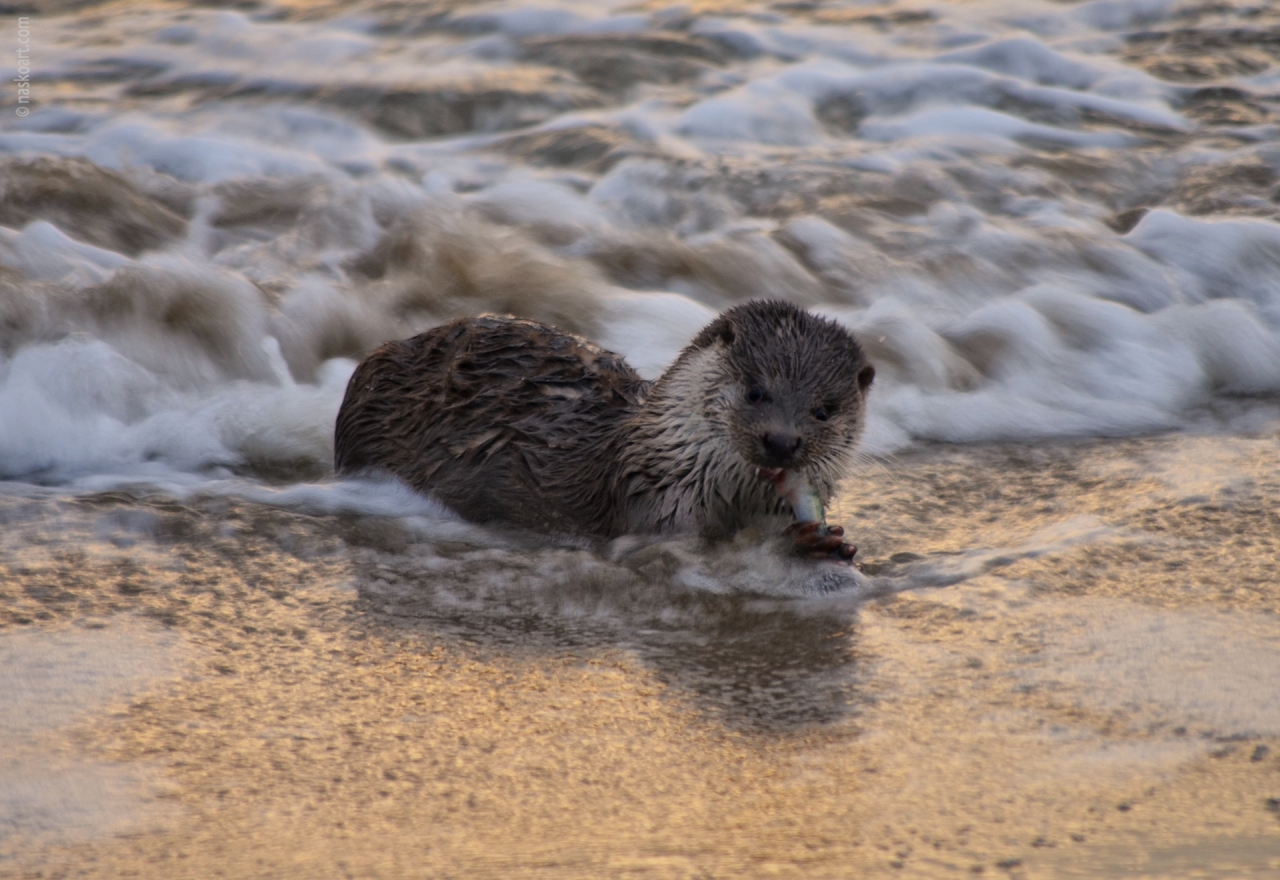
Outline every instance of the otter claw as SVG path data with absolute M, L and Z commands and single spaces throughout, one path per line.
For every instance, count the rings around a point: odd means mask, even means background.
M 811 558 L 828 558 L 846 561 L 851 561 L 858 551 L 856 547 L 843 541 L 844 529 L 839 526 L 829 526 L 816 522 L 802 522 L 789 525 L 785 533 L 793 540 L 795 548 L 800 555 Z

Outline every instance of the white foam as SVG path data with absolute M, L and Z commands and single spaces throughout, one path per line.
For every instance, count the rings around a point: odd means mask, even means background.
M 680 235 L 693 235 L 717 226 L 736 213 L 731 202 L 713 188 L 701 186 L 705 181 L 695 176 L 686 176 L 658 161 L 630 159 L 619 164 L 595 184 L 588 194 L 588 198 L 603 209 L 614 224 L 621 227 L 648 231 L 655 228 L 664 232 L 670 231 Z
M 1214 389 L 1237 394 L 1262 394 L 1280 391 L 1280 342 L 1273 327 L 1263 322 L 1253 305 L 1235 300 L 1217 300 L 1195 306 L 1170 308 L 1158 316 L 1158 324 L 1193 352 Z
M 599 341 L 602 346 L 623 355 L 642 377 L 653 380 L 660 375 L 699 330 L 715 317 L 714 311 L 682 295 L 662 292 L 634 293 L 620 291 L 609 296 L 605 310 L 605 326 Z
M 332 425 L 346 385 L 343 370 L 322 370 L 324 384 L 283 386 L 242 380 L 201 393 L 176 389 L 163 376 L 136 364 L 102 341 L 73 337 L 59 343 L 26 347 L 9 363 L 0 378 L 0 474 L 10 477 L 39 474 L 46 479 L 67 479 L 98 471 L 122 475 L 156 472 L 156 466 L 190 473 L 251 464 L 268 471 L 301 463 L 312 468 L 327 468 L 332 459 Z
M 92 133 L 82 154 L 105 167 L 118 168 L 140 164 L 185 181 L 213 182 L 247 176 L 303 176 L 326 172 L 326 166 L 322 161 L 300 150 L 289 150 L 253 144 L 249 141 L 220 136 L 172 135 L 149 123 L 122 120 Z
M 540 223 L 559 225 L 574 225 L 588 228 L 604 226 L 606 222 L 604 215 L 597 206 L 567 186 L 549 181 L 533 179 L 517 179 L 503 182 L 487 188 L 469 197 L 468 201 L 507 222 L 519 224 Z
M 30 224 L 19 234 L 0 226 L 0 261 L 32 279 L 59 282 L 75 286 L 89 285 L 105 281 L 115 269 L 128 265 L 132 262 L 129 258 L 111 251 L 73 240 L 55 226 L 45 221 L 37 221 Z
M 1082 65 L 1072 66 L 1041 45 L 1042 53 L 1028 49 L 1037 42 L 1020 41 L 940 56 L 936 61 L 893 64 L 866 70 L 826 59 L 798 64 L 776 75 L 777 84 L 816 100 L 844 94 L 865 105 L 871 115 L 890 121 L 903 113 L 974 112 L 970 119 L 987 119 L 979 109 L 1009 104 L 1027 105 L 1056 116 L 1070 116 L 1085 111 L 1140 125 L 1182 131 L 1190 129 L 1186 120 L 1167 106 L 1171 90 L 1140 74 L 1099 70 L 1095 75 Z M 1072 87 L 1087 79 L 1103 94 Z M 1004 67 L 1020 72 L 1030 83 L 1019 77 L 997 75 Z M 1068 135 L 1058 135 L 1064 143 L 1077 143 Z M 1086 132 L 1067 130 L 1081 138 Z M 912 136 L 911 131 L 894 137 Z
M 1045 143 L 1079 147 L 1121 147 L 1137 142 L 1133 136 L 1120 132 L 1087 133 L 1032 123 L 1011 115 L 978 107 L 927 110 L 894 120 L 868 121 L 859 128 L 862 137 L 872 140 L 889 141 L 923 137 L 941 138 L 1024 139 Z
M 1170 0 L 924 4 L 933 21 L 881 30 L 763 9 L 730 18 L 675 6 L 651 11 L 620 2 L 485 3 L 434 21 L 434 30 L 385 37 L 369 17 L 331 22 L 275 21 L 223 10 L 105 22 L 111 46 L 86 41 L 76 15 L 46 21 L 44 71 L 154 70 L 153 82 L 251 85 L 266 89 L 251 101 L 131 97 L 127 114 L 100 89 L 91 113 L 47 90 L 29 119 L 0 123 L 0 153 L 84 157 L 137 178 L 141 189 L 197 199 L 186 241 L 133 259 L 74 239 L 43 219 L 0 231 L 0 262 L 30 283 L 3 313 L 18 315 L 0 361 L 0 472 L 87 481 L 107 475 L 221 481 L 229 468 L 268 472 L 328 468 L 333 416 L 353 362 L 339 358 L 424 328 L 426 308 L 408 315 L 393 286 L 359 277 L 351 267 L 398 220 L 418 210 L 476 210 L 475 235 L 503 235 L 502 225 L 532 228 L 520 239 L 560 266 L 613 254 L 614 265 L 592 266 L 583 295 L 598 300 L 598 340 L 653 378 L 721 304 L 748 295 L 785 296 L 834 315 L 861 333 L 879 370 L 868 418 L 867 446 L 885 452 L 921 439 L 959 440 L 1123 433 L 1187 425 L 1190 409 L 1224 394 L 1274 394 L 1280 387 L 1280 227 L 1268 219 L 1202 218 L 1153 209 L 1125 236 L 1102 222 L 1138 193 L 1160 193 L 1180 168 L 1237 160 L 1279 167 L 1271 144 L 1237 146 L 1230 155 L 1169 141 L 1167 163 L 1125 149 L 1153 134 L 1198 130 L 1172 106 L 1183 91 L 1121 61 L 1117 34 L 1171 20 Z M 524 85 L 526 38 L 572 34 L 631 34 L 673 28 L 721 47 L 726 56 L 686 82 L 636 84 L 612 107 L 560 114 L 540 130 L 589 122 L 620 127 L 644 149 L 608 170 L 531 168 L 484 133 L 391 144 L 357 116 L 300 97 L 320 89 L 512 79 Z M 287 228 L 214 226 L 216 182 L 308 178 L 306 204 Z M 116 279 L 117 310 L 91 300 Z M 849 116 L 833 125 L 827 102 L 840 99 Z M 1261 90 L 1271 73 L 1237 82 Z
M 511 37 L 530 37 L 561 34 L 578 29 L 585 24 L 585 20 L 574 11 L 561 8 L 532 6 L 523 8 L 456 17 L 454 20 L 458 26 L 466 28 L 482 28 L 498 30 Z
M 837 94 L 854 95 L 866 103 L 869 111 L 886 114 L 899 113 L 927 103 L 942 105 L 950 103 L 988 103 L 996 90 L 993 84 L 999 80 L 995 75 L 966 65 L 937 63 L 905 62 L 885 65 L 866 71 L 845 63 L 825 59 L 794 65 L 776 75 L 778 85 L 817 100 Z
M 1129 433 L 1173 427 L 1187 408 L 1206 399 L 1213 385 L 1270 389 L 1276 380 L 1276 339 L 1245 308 L 1216 306 L 1213 311 L 1184 310 L 1150 316 L 1119 304 L 1038 286 L 1019 296 L 991 303 L 960 321 L 939 326 L 945 336 L 905 313 L 873 309 L 852 323 L 873 351 L 887 353 L 870 404 L 873 419 L 883 418 L 915 437 L 960 442 L 1022 437 Z M 1230 333 L 1241 340 L 1233 355 L 1219 352 L 1214 345 Z
M 942 62 L 969 64 L 1022 79 L 1046 85 L 1054 85 L 1077 89 L 1086 89 L 1095 84 L 1103 75 L 1097 60 L 1085 61 L 1068 57 L 1037 40 L 1027 37 L 1013 37 L 995 41 L 976 47 L 962 49 L 941 55 L 937 60 Z
M 215 488 L 259 502 L 319 514 L 354 513 L 416 520 L 421 518 L 459 523 L 458 517 L 445 506 L 412 490 L 398 480 L 387 479 L 360 478 L 339 480 L 326 483 L 302 483 L 279 489 L 227 482 L 207 489 Z
M 289 43 L 285 49 L 277 54 L 277 59 L 286 63 L 299 61 L 316 65 L 336 65 L 348 63 L 375 50 L 378 42 L 371 38 L 347 34 L 322 34 L 301 38 Z
M 1167 266 L 1176 268 L 1184 292 L 1194 300 L 1244 298 L 1251 300 L 1274 326 L 1280 325 L 1280 228 L 1273 223 L 1255 220 L 1205 220 L 1186 217 L 1165 209 L 1148 212 L 1126 237 L 1135 247 Z
M 711 17 L 700 17 L 689 30 L 692 35 L 712 39 L 739 55 L 746 57 L 753 57 L 766 53 L 769 49 L 769 42 L 760 34 L 760 29 L 743 20 Z
M 1154 25 L 1168 19 L 1176 5 L 1176 0 L 1092 0 L 1074 9 L 1074 16 L 1092 27 L 1102 30 L 1115 31 Z
M 726 96 L 713 98 L 698 103 L 684 112 L 675 122 L 674 131 L 686 137 L 713 140 L 743 141 L 768 145 L 804 146 L 813 144 L 822 137 L 809 103 L 786 90 L 765 82 L 751 84 L 742 90 Z

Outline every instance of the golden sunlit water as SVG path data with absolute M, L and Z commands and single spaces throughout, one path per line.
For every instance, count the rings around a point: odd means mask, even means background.
M 510 609 L 385 601 L 382 591 L 403 554 L 378 548 L 378 528 L 217 499 L 174 501 L 107 495 L 69 500 L 48 493 L 7 500 L 2 605 L 9 676 L 46 664 L 66 706 L 5 734 L 21 747 L 4 771 L 10 814 L 0 869 L 8 876 L 455 877 L 715 877 L 762 876 L 1269 877 L 1280 865 L 1280 739 L 1275 577 L 1280 456 L 1274 435 L 1232 439 L 1210 436 L 921 452 L 859 474 L 840 499 L 872 572 L 950 556 L 971 561 L 964 582 L 875 600 L 860 608 L 707 597 L 689 623 L 667 628 Z M 6 699 L 6 717 L 30 717 L 47 698 L 37 690 Z M 79 823 L 38 816 L 73 801 Z

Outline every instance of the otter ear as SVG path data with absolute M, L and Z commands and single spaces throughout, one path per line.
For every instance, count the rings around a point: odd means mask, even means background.
M 732 344 L 736 338 L 737 329 L 735 324 L 730 320 L 726 319 L 721 322 L 722 326 L 718 329 L 717 338 L 727 346 Z
M 736 325 L 726 317 L 722 316 L 703 329 L 693 340 L 691 346 L 697 349 L 707 348 L 719 341 L 727 346 L 732 344 L 736 337 Z
M 856 380 L 860 391 L 864 393 L 872 383 L 875 375 L 875 368 L 872 364 L 867 364 L 859 370 Z

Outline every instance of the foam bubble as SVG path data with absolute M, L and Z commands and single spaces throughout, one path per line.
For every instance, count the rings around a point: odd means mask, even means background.
M 1097 61 L 1088 62 L 1068 57 L 1037 40 L 1027 37 L 1014 37 L 1009 39 L 996 40 L 977 47 L 963 49 L 940 55 L 937 60 L 943 62 L 968 64 L 1042 84 L 1063 86 L 1075 89 L 1087 89 L 1098 81 L 1103 74 Z
M 126 257 L 112 251 L 75 241 L 49 222 L 36 220 L 18 234 L 0 226 L 0 257 L 6 265 L 13 267 L 31 279 L 53 281 L 79 286 L 107 280 L 115 269 L 129 265 L 131 261 Z
M 214 472 L 223 467 L 254 467 L 259 473 L 324 472 L 331 468 L 333 422 L 344 391 L 349 362 L 321 371 L 321 385 L 294 385 L 241 381 L 202 394 L 174 387 L 165 375 L 144 368 L 102 341 L 74 336 L 57 344 L 26 347 L 7 364 L 0 383 L 0 473 L 7 477 L 40 476 L 44 479 L 65 480 L 95 471 L 123 474 L 154 473 L 157 466 L 181 471 Z
M 468 199 L 486 213 L 508 223 L 519 224 L 539 223 L 562 226 L 600 227 L 606 220 L 597 206 L 566 186 L 548 181 L 525 179 L 504 182 L 480 191 Z
M 326 172 L 326 165 L 315 157 L 297 149 L 281 149 L 258 144 L 246 139 L 211 135 L 174 135 L 148 122 L 122 120 L 94 131 L 85 137 L 83 154 L 104 167 L 118 168 L 141 164 L 184 181 L 214 182 L 244 176 L 301 176 Z
M 602 346 L 623 355 L 643 378 L 656 379 L 700 329 L 715 318 L 714 311 L 684 296 L 659 292 L 639 293 L 619 292 L 610 296 L 606 304 L 604 328 L 599 341 Z
M 1032 123 L 1004 113 L 979 107 L 928 110 L 893 120 L 865 122 L 859 129 L 861 136 L 872 140 L 889 141 L 925 137 L 954 139 L 958 136 L 987 139 L 1020 139 L 1067 146 L 1120 147 L 1137 142 L 1132 136 L 1119 132 L 1088 133 Z
M 806 146 L 817 142 L 822 136 L 809 104 L 788 91 L 766 83 L 756 83 L 737 93 L 700 102 L 684 112 L 675 122 L 674 131 L 686 137 L 713 140 L 733 140 L 770 145 Z
M 1103 30 L 1115 31 L 1138 27 L 1149 26 L 1167 20 L 1176 5 L 1175 0 L 1091 0 L 1082 4 L 1074 11 L 1075 16 L 1090 26 Z
M 1249 298 L 1273 325 L 1280 325 L 1280 227 L 1268 222 L 1253 220 L 1208 220 L 1186 217 L 1169 210 L 1159 209 L 1148 212 L 1126 237 L 1135 247 L 1164 264 L 1178 269 L 1184 292 L 1195 300 L 1215 298 Z

